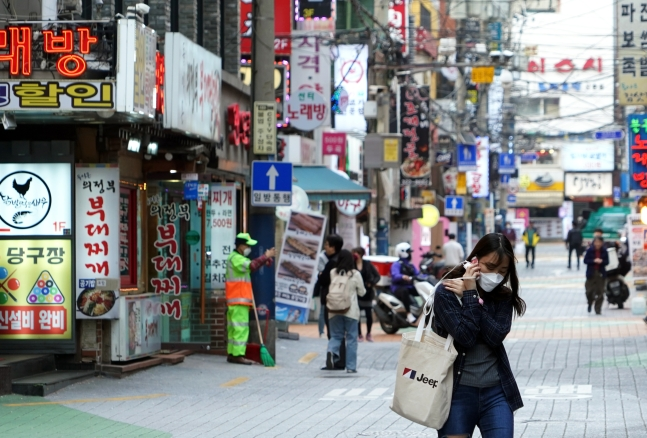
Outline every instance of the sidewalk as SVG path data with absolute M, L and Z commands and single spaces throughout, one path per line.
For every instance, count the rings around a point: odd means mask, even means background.
M 66 388 L 39 402 L 53 401 L 61 404 L 9 406 L 34 399 L 0 398 L 0 436 L 25 436 L 70 437 L 81 429 L 83 436 L 102 437 L 140 436 L 207 437 L 305 437 L 436 437 L 437 433 L 399 417 L 390 410 L 400 336 L 380 334 L 379 325 L 374 324 L 374 334 L 381 342 L 359 344 L 357 375 L 336 371 L 322 371 L 327 340 L 318 338 L 316 325 L 289 328 L 302 335 L 299 341 L 281 340 L 277 342 L 277 367 L 227 365 L 224 357 L 205 355 L 188 356 L 183 364 L 157 367 L 120 380 L 98 377 Z M 535 270 L 525 269 L 525 262 L 519 265 L 523 297 L 528 303 L 528 315 L 515 321 L 505 345 L 526 406 L 515 413 L 515 437 L 616 438 L 641 438 L 647 436 L 647 401 L 643 396 L 647 391 L 647 326 L 628 309 L 620 310 L 603 306 L 602 316 L 587 313 L 583 286 L 585 273 L 566 270 L 566 256 L 560 245 L 539 245 Z

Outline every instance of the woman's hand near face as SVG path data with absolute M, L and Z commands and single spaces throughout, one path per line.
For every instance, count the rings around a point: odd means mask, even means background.
M 448 279 L 443 280 L 443 284 L 447 290 L 455 294 L 460 298 L 463 298 L 463 293 L 467 290 L 465 287 L 464 281 L 460 279 Z
M 476 290 L 476 279 L 480 274 L 480 267 L 478 263 L 479 262 L 469 265 L 465 272 L 464 277 L 473 277 L 468 279 L 462 280 L 465 286 L 465 290 Z

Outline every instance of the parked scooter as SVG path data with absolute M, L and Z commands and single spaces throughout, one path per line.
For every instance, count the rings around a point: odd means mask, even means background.
M 395 334 L 399 329 L 413 326 L 417 323 L 411 324 L 407 321 L 407 313 L 406 309 L 401 301 L 389 292 L 385 291 L 377 295 L 376 302 L 373 308 L 383 331 L 388 334 Z M 416 297 L 409 295 L 409 299 L 411 300 L 410 311 L 418 320 L 423 313 L 423 308 L 425 303 L 429 298 L 435 289 L 434 285 L 437 281 L 422 275 L 414 278 L 414 287 L 417 293 Z M 429 281 L 434 281 L 434 284 Z
M 607 269 L 607 279 L 606 294 L 608 303 L 617 305 L 619 309 L 624 309 L 624 302 L 628 299 L 630 292 L 628 287 L 624 279 L 625 275 L 631 271 L 631 262 L 628 261 L 628 251 L 626 245 L 626 240 L 620 244 L 616 243 L 614 247 L 608 249 L 610 260 L 611 269 Z
M 442 278 L 446 274 L 447 270 L 446 264 L 442 257 L 442 250 L 440 246 L 436 246 L 435 252 L 428 252 L 422 255 L 422 259 L 419 266 L 421 274 L 424 274 L 429 276 L 436 280 L 436 282 L 431 281 L 433 285 Z

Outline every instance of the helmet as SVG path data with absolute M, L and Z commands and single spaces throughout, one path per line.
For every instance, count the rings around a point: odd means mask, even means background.
M 404 259 L 409 257 L 411 252 L 411 246 L 409 243 L 403 242 L 396 245 L 395 250 L 396 255 L 400 258 Z

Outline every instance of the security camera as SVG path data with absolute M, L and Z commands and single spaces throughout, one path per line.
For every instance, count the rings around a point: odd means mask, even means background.
M 505 61 L 507 62 L 508 61 L 514 57 L 514 52 L 513 52 L 509 50 L 504 50 L 502 53 L 503 56 Z
M 146 5 L 148 4 L 141 3 L 137 3 L 135 6 L 137 13 L 144 15 L 148 14 L 150 10 L 150 6 Z
M 102 6 L 104 4 L 103 0 L 95 0 L 95 5 L 98 6 Z
M 17 123 L 15 119 L 15 115 L 12 113 L 8 112 L 4 112 L 1 118 L 2 124 L 5 130 L 15 130 L 17 127 Z
M 501 51 L 495 50 L 496 51 L 491 51 L 489 54 L 490 59 L 494 62 L 496 62 L 500 61 L 502 55 Z

